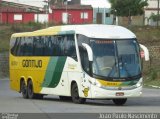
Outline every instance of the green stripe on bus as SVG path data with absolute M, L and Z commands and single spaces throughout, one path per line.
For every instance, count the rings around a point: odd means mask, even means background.
M 59 83 L 63 70 L 66 60 L 66 57 L 53 57 L 51 58 L 46 71 L 45 78 L 44 83 L 43 81 L 42 87 L 46 87 L 55 88 Z
M 58 57 L 51 57 L 49 62 L 48 65 L 46 72 L 44 81 L 42 85 L 42 87 L 48 87 L 52 80 L 53 74 L 55 72 L 55 68 L 58 61 Z
M 137 82 L 140 80 L 135 80 L 131 81 L 124 82 L 119 86 L 131 86 L 137 84 Z

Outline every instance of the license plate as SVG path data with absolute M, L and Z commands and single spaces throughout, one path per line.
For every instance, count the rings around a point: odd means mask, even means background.
M 124 92 L 118 92 L 117 91 L 116 96 L 124 96 Z

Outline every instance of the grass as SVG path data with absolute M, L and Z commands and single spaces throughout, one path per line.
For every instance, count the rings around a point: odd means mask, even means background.
M 160 26 L 159 28 L 146 26 L 144 27 L 133 27 L 129 29 L 135 33 L 137 37 L 139 42 L 147 46 L 152 46 L 150 45 L 155 46 L 160 46 Z
M 160 68 L 158 69 L 150 69 L 148 75 L 147 73 L 144 77 L 144 84 L 148 87 L 150 85 L 152 85 L 160 87 Z
M 2 25 L 0 25 L 0 52 L 5 51 L 7 51 L 9 48 L 9 43 L 10 37 L 13 32 L 14 31 L 12 31 L 10 26 Z
M 0 24 L 0 52 L 4 51 L 8 51 L 9 49 L 9 44 L 10 38 L 13 33 L 23 32 L 27 32 L 32 31 L 46 27 L 45 26 L 45 24 L 38 23 L 32 22 L 30 22 L 26 24 L 22 24 L 6 25 Z
M 160 80 L 144 80 L 144 83 L 146 87 L 150 87 L 151 85 L 160 87 Z

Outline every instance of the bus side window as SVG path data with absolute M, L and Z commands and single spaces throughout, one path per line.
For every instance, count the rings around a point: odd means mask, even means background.
M 16 56 L 16 51 L 18 44 L 18 39 L 14 38 L 12 38 L 10 44 L 11 50 L 11 54 Z
M 75 44 L 74 35 L 67 35 L 67 41 L 66 46 L 67 44 L 66 48 L 67 46 L 67 56 L 69 56 L 76 60 L 77 62 L 76 49 Z
M 55 36 L 51 36 L 52 45 L 51 46 L 52 53 L 51 56 L 56 56 L 57 54 L 57 46 L 56 41 L 57 43 Z
M 44 44 L 44 38 L 40 39 L 42 38 L 39 36 L 35 37 L 34 37 L 33 43 L 34 49 L 34 56 L 43 56 L 44 54 L 44 46 L 43 48 Z
M 54 39 L 55 43 L 54 41 L 55 45 L 55 49 L 56 53 L 55 51 L 55 56 L 61 56 L 60 41 L 60 40 L 59 36 L 54 36 Z
M 52 56 L 53 51 L 52 48 L 52 43 L 51 36 L 46 36 L 44 40 L 44 56 Z
M 83 69 L 83 70 L 89 74 L 89 64 L 88 55 L 86 49 L 82 48 L 84 47 L 82 46 L 79 47 L 80 54 L 81 62 Z
M 25 37 L 25 42 L 23 48 L 24 48 L 23 52 L 23 56 L 32 56 L 33 54 L 33 37 Z
M 19 41 L 17 51 L 17 55 L 19 56 L 23 56 L 24 48 L 24 44 L 25 42 L 23 37 L 21 37 L 17 39 L 19 39 Z
M 64 42 L 65 40 L 65 36 L 58 36 L 59 46 L 59 52 L 60 50 L 59 56 L 65 56 L 65 42 Z
M 78 45 L 80 54 L 81 64 L 84 71 L 89 74 L 89 64 L 88 55 L 86 49 L 84 49 L 84 46 L 83 48 L 82 43 L 90 44 L 89 43 L 89 38 L 83 35 L 78 34 L 77 37 L 78 41 Z

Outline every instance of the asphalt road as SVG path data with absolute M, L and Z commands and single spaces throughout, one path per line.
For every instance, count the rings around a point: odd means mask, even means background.
M 126 113 L 126 112 L 130 113 L 134 112 L 139 113 L 139 112 L 144 113 L 160 113 L 160 89 L 150 89 L 144 88 L 143 91 L 143 96 L 138 98 L 136 98 L 128 99 L 127 103 L 123 106 L 116 106 L 111 102 L 113 101 L 105 100 L 89 100 L 84 104 L 73 104 L 72 102 L 62 101 L 59 100 L 58 96 L 54 96 L 50 95 L 49 96 L 45 96 L 43 100 L 37 100 L 23 99 L 21 95 L 21 94 L 18 93 L 11 90 L 10 91 L 9 84 L 9 80 L 0 80 L 0 112 L 3 113 L 111 113 L 109 112 L 115 113 L 119 112 L 120 113 Z

